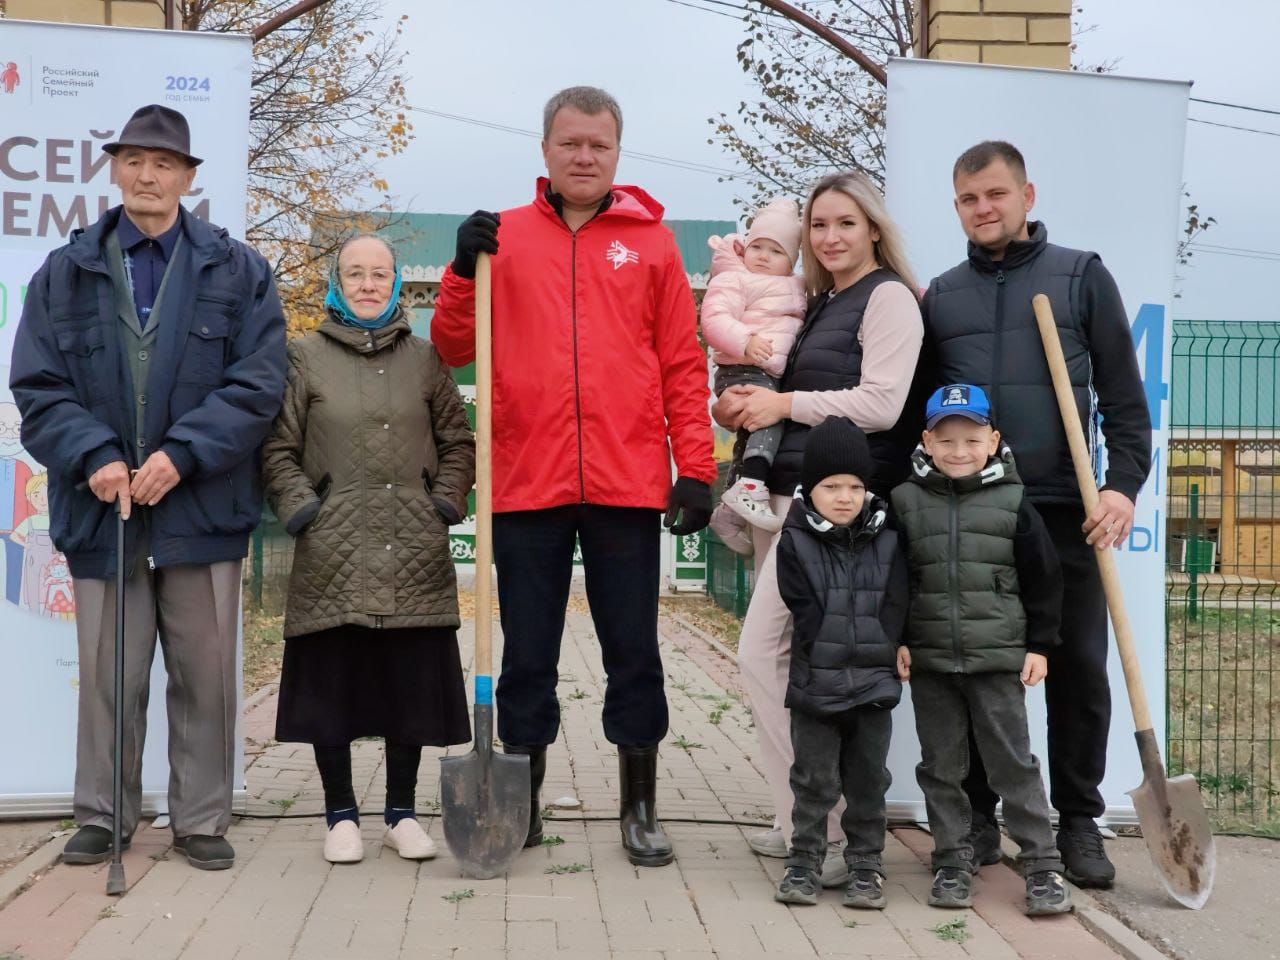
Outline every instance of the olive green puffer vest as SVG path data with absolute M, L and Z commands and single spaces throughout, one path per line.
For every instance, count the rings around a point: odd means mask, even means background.
M 1026 648 L 1026 618 L 1020 598 L 1014 551 L 1014 538 L 1024 490 L 1007 447 L 980 474 L 954 481 L 942 475 L 918 447 L 912 458 L 912 478 L 893 490 L 892 501 L 900 527 L 906 538 L 912 588 L 907 634 L 914 669 L 936 672 L 971 673 L 1022 671 Z

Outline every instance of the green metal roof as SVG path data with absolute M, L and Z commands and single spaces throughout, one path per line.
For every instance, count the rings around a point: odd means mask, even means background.
M 455 248 L 457 230 L 466 215 L 406 213 L 362 215 L 377 220 L 385 219 L 387 226 L 381 231 L 395 246 L 402 266 L 428 273 L 438 273 L 451 261 Z M 704 274 L 710 271 L 710 252 L 706 240 L 711 236 L 734 232 L 738 227 L 734 221 L 708 220 L 669 220 L 665 223 L 674 233 L 687 274 Z
M 1274 438 L 1280 426 L 1280 378 L 1276 377 L 1280 359 L 1280 323 L 1271 322 L 1174 320 L 1171 379 L 1171 428 L 1177 436 Z

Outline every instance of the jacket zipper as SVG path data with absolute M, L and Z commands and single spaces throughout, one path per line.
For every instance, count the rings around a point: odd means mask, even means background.
M 995 341 L 993 348 L 992 372 L 990 381 L 991 387 L 991 419 L 996 423 L 1000 404 L 1000 389 L 1002 369 L 1002 340 L 1004 321 L 1004 298 L 1006 277 L 1002 268 L 997 270 L 995 281 L 997 288 L 996 292 Z
M 948 497 L 949 527 L 949 544 L 948 575 L 950 593 L 951 625 L 954 665 L 953 672 L 963 673 L 963 667 L 958 606 L 959 606 L 959 557 L 958 497 L 953 486 L 949 484 Z
M 583 437 L 577 327 L 576 264 L 576 245 L 577 231 L 571 231 L 571 307 L 576 425 L 577 433 L 578 471 L 580 490 L 580 503 L 586 503 L 583 455 Z

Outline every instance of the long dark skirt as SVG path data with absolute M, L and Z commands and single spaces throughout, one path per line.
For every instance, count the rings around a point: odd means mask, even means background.
M 361 737 L 381 737 L 397 743 L 428 746 L 445 746 L 469 742 L 471 735 L 464 681 L 455 628 L 418 628 L 378 629 L 347 625 L 286 639 L 278 704 L 276 737 L 279 741 L 341 746 Z

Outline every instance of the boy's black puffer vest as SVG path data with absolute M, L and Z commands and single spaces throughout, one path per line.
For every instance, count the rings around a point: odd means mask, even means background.
M 815 512 L 799 496 L 794 500 L 780 536 L 789 540 L 815 596 L 821 599 L 821 621 L 814 635 L 805 635 L 799 624 L 793 641 L 785 706 L 811 715 L 833 715 L 866 705 L 892 709 L 901 698 L 901 685 L 895 673 L 896 647 L 886 636 L 880 618 L 898 540 L 896 532 L 884 528 L 887 506 L 884 500 L 870 495 L 861 517 L 848 527 L 835 526 Z
M 1086 266 L 1099 255 L 1049 244 L 1044 223 L 1033 222 L 1028 240 L 1011 243 L 1002 261 L 993 261 L 984 250 L 970 243 L 968 260 L 935 278 L 925 297 L 926 336 L 936 353 L 938 384 L 967 383 L 982 387 L 990 398 L 993 421 L 999 423 L 1002 435 L 1018 453 L 1020 473 L 1033 502 L 1080 503 L 1080 495 L 1032 305 L 1034 294 L 1045 293 L 1050 299 L 1081 423 L 1086 427 L 1090 449 L 1096 450 L 1096 420 L 1091 386 L 1092 369 L 1081 288 Z
M 882 268 L 873 271 L 851 286 L 832 296 L 822 295 L 813 302 L 793 348 L 779 390 L 784 391 L 822 391 L 850 389 L 859 385 L 862 378 L 863 347 L 858 335 L 866 308 L 873 291 L 884 282 L 902 282 L 894 273 Z M 769 489 L 776 493 L 792 493 L 798 485 L 808 425 L 788 420 L 768 478 Z M 904 475 L 905 451 L 890 441 L 890 431 L 867 434 L 876 472 L 865 480 L 872 491 L 884 497 Z
M 943 475 L 918 447 L 912 458 L 913 476 L 893 491 L 892 500 L 897 523 L 907 540 L 912 589 L 906 641 L 912 652 L 912 669 L 937 672 L 972 673 L 1022 671 L 1026 649 L 1026 617 L 1020 598 L 1014 551 L 1014 538 L 1024 491 L 1008 446 L 981 473 L 954 481 Z

